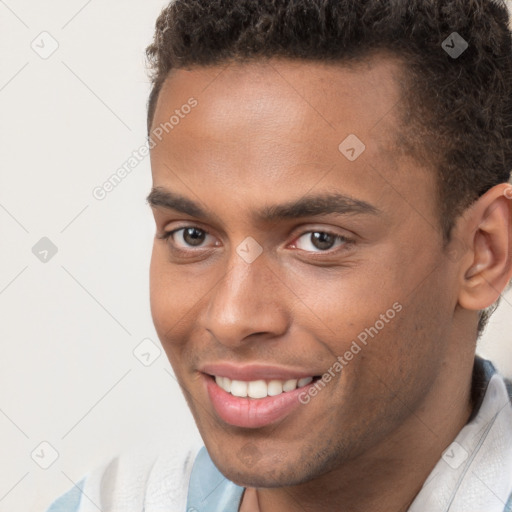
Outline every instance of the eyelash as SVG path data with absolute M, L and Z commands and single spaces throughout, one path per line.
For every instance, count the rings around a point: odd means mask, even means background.
M 340 251 L 354 244 L 354 240 L 327 230 L 310 230 L 304 232 L 295 238 L 296 241 L 308 234 L 319 233 L 325 234 L 334 237 L 334 243 L 340 241 L 345 244 L 334 249 L 329 249 L 324 251 L 320 250 L 316 251 L 308 251 L 301 249 L 297 249 L 300 251 L 315 255 L 331 255 Z M 187 229 L 194 228 L 206 235 L 210 235 L 209 231 L 194 225 L 187 225 L 175 229 L 171 231 L 167 231 L 158 236 L 156 238 L 170 242 L 174 235 L 179 232 Z M 193 249 L 189 250 L 175 247 L 172 247 L 173 252 L 178 254 L 189 255 L 197 251 Z M 199 247 L 198 251 L 205 248 Z

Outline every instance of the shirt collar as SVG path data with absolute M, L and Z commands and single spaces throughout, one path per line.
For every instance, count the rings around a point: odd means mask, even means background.
M 409 512 L 422 512 L 426 510 L 430 512 L 470 512 L 483 509 L 487 512 L 504 512 L 512 494 L 512 406 L 508 388 L 509 383 L 500 376 L 490 362 L 477 357 L 475 361 L 472 390 L 474 409 L 469 421 L 446 450 L 426 481 L 409 509 Z
M 216 467 L 211 460 L 204 446 L 199 452 L 194 463 L 191 475 L 189 486 L 187 504 L 187 511 L 192 512 L 237 512 L 239 507 L 244 488 L 237 485 L 225 478 Z

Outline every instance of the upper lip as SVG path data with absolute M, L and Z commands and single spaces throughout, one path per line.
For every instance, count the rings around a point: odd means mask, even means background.
M 308 377 L 312 377 L 319 374 L 307 370 L 276 366 L 276 365 L 251 364 L 243 365 L 235 365 L 231 363 L 220 362 L 202 365 L 200 371 L 209 375 L 227 377 L 233 380 L 247 381 L 264 380 L 281 380 L 298 379 Z

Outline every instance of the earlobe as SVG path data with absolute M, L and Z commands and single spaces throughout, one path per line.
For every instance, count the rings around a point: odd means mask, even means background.
M 476 201 L 469 211 L 464 224 L 464 238 L 467 242 L 467 246 L 472 257 L 468 262 L 463 276 L 463 280 L 459 295 L 459 303 L 463 308 L 471 310 L 482 310 L 492 305 L 498 298 L 509 282 L 512 276 L 512 185 L 502 184 L 494 187 Z

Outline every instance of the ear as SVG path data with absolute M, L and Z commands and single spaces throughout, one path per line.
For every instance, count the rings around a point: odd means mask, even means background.
M 496 302 L 512 277 L 512 186 L 508 184 L 501 184 L 492 188 L 474 203 L 463 216 L 463 223 L 459 226 L 458 234 L 459 240 L 463 240 L 466 251 L 461 270 L 461 284 L 458 301 L 463 308 L 470 310 L 483 310 Z

